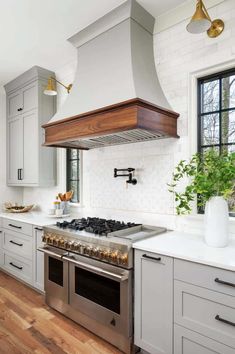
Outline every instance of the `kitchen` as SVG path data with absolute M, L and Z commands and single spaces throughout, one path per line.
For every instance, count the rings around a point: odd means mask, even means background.
M 198 102 L 206 102 L 205 93 L 208 83 L 218 82 L 214 92 L 229 78 L 233 83 L 235 68 L 234 25 L 235 1 L 207 0 L 204 8 L 196 7 L 204 13 L 202 33 L 192 33 L 195 20 L 191 20 L 197 2 L 169 1 L 159 4 L 155 1 L 88 1 L 86 5 L 70 0 L 66 5 L 61 2 L 46 4 L 43 13 L 45 25 L 42 30 L 42 4 L 35 1 L 32 8 L 27 0 L 22 7 L 15 1 L 0 5 L 6 15 L 0 23 L 11 22 L 11 32 L 7 41 L 3 38 L 1 93 L 0 121 L 1 127 L 0 183 L 2 211 L 0 216 L 1 246 L 0 252 L 1 278 L 0 282 L 1 318 L 0 326 L 1 334 L 0 342 L 3 353 L 51 352 L 82 353 L 127 353 L 141 349 L 143 353 L 233 353 L 235 346 L 234 322 L 235 244 L 231 200 L 229 222 L 224 221 L 221 208 L 205 231 L 204 214 L 198 211 L 197 201 L 193 202 L 191 214 L 177 216 L 176 194 L 169 191 L 174 169 L 181 160 L 189 161 L 194 153 L 215 145 L 221 150 L 226 145 L 232 153 L 233 135 L 225 143 L 221 121 L 211 135 L 199 139 L 203 126 L 198 123 L 212 111 L 221 118 L 228 111 L 232 130 L 233 122 L 234 93 L 231 87 L 228 107 L 220 107 L 226 101 L 218 95 L 219 106 L 214 109 L 200 108 Z M 74 190 L 67 217 L 57 218 L 50 214 L 58 192 Z M 26 206 L 35 205 L 32 211 L 24 213 L 5 213 L 4 202 L 11 202 Z M 205 32 L 213 19 L 223 19 L 224 27 L 219 23 L 214 39 Z M 22 41 L 15 43 L 14 53 L 8 42 L 17 36 L 18 28 L 22 29 Z M 13 24 L 17 12 L 31 20 L 17 26 Z M 223 239 L 212 245 L 219 230 L 225 239 L 228 222 L 230 240 Z M 31 315 L 28 300 L 34 308 Z M 32 34 L 28 29 L 33 20 Z M 18 60 L 12 60 L 17 52 Z M 22 144 L 23 150 L 16 148 Z

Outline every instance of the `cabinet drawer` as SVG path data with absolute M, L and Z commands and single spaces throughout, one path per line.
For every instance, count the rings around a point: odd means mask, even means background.
M 11 252 L 17 255 L 28 258 L 28 259 L 32 259 L 32 254 L 33 250 L 32 245 L 32 237 L 14 232 L 12 231 L 4 230 L 3 235 L 3 249 L 7 251 Z
M 5 252 L 4 253 L 4 262 L 3 267 L 6 271 L 19 278 L 30 284 L 32 284 L 32 262 L 28 260 L 24 259 L 20 257 L 13 256 Z
M 219 354 L 217 353 L 224 354 L 234 354 L 234 349 L 231 348 L 204 336 L 177 325 L 175 325 L 174 330 L 174 354 Z
M 185 261 L 174 259 L 174 278 L 176 279 L 206 288 L 226 294 L 230 295 L 235 296 L 235 272 L 234 272 L 213 267 Z
M 235 297 L 216 292 L 179 281 L 174 281 L 174 293 L 175 301 L 174 305 L 175 323 L 183 326 L 200 333 L 213 339 L 235 348 Z
M 32 236 L 32 233 L 33 229 L 31 224 L 24 223 L 19 221 L 9 219 L 5 219 L 4 217 L 3 222 L 3 228 L 17 232 L 22 233 L 27 235 Z

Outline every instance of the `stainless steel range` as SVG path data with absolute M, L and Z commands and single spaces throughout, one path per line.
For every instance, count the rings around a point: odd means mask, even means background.
M 59 222 L 54 226 L 45 226 L 43 240 L 46 245 L 38 250 L 44 252 L 45 268 L 45 283 L 46 301 L 48 305 L 54 308 L 108 341 L 126 353 L 131 353 L 133 330 L 133 251 L 132 244 L 139 240 L 165 232 L 163 228 L 96 218 L 83 218 L 70 221 Z

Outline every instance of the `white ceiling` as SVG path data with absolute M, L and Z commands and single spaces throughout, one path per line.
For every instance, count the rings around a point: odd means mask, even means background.
M 0 0 L 0 86 L 6 83 L 34 65 L 38 65 L 53 70 L 57 69 L 68 63 L 71 59 L 75 57 L 75 49 L 65 40 L 112 9 L 124 2 L 126 0 L 18 0 Z M 148 11 L 156 17 L 166 12 L 184 2 L 186 0 L 138 0 Z

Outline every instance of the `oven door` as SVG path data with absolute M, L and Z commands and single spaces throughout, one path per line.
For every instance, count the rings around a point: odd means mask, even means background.
M 69 263 L 69 303 L 71 307 L 83 313 L 101 323 L 128 337 L 132 335 L 132 270 L 125 270 L 115 266 L 81 256 L 74 256 L 64 257 Z
M 63 257 L 68 254 L 68 252 L 52 247 L 48 246 L 44 246 L 44 247 L 37 249 L 44 253 L 44 282 L 46 297 L 46 301 L 48 305 L 58 310 L 59 311 L 64 312 L 64 305 L 68 303 L 68 263 Z

